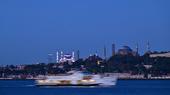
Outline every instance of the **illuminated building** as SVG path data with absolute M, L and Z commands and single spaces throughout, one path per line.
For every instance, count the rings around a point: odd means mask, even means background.
M 75 56 L 73 51 L 72 54 L 64 54 L 61 50 L 60 55 L 59 54 L 57 51 L 56 55 L 56 59 L 57 63 L 61 63 L 68 62 L 70 63 L 75 62 Z

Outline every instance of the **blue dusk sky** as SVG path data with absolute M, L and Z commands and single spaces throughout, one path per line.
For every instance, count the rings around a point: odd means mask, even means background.
M 54 53 L 58 50 L 62 50 L 68 53 L 72 51 L 80 50 L 80 56 L 84 58 L 97 51 L 100 56 L 104 55 L 103 54 L 103 48 L 105 44 L 107 48 L 107 56 L 111 56 L 111 44 L 114 43 L 116 44 L 116 49 L 122 48 L 120 46 L 127 45 L 134 49 L 135 49 L 135 44 L 138 43 L 140 53 L 143 54 L 146 50 L 146 45 L 148 40 L 151 46 L 151 50 L 156 51 L 170 51 L 170 0 L 0 0 L 0 64 L 31 64 L 39 62 L 47 62 L 47 53 Z

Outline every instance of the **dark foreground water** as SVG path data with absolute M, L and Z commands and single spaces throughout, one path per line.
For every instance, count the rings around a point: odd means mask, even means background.
M 118 80 L 118 82 L 116 86 L 112 87 L 72 87 L 38 87 L 34 86 L 34 81 L 32 80 L 0 80 L 0 95 L 170 95 L 170 80 Z

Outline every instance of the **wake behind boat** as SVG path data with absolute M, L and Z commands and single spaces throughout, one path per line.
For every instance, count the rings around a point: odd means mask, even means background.
M 66 74 L 51 76 L 45 76 L 45 78 L 44 79 L 40 79 L 36 80 L 36 86 L 112 86 L 116 85 L 117 77 L 113 76 L 108 76 L 96 74 L 83 74 L 82 72 L 78 71 L 71 71 Z

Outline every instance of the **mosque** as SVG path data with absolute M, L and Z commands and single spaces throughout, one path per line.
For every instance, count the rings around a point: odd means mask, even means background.
M 58 63 L 62 63 L 66 62 L 70 63 L 75 62 L 75 55 L 73 51 L 72 54 L 64 54 L 62 50 L 59 54 L 59 52 L 56 53 L 56 62 Z

